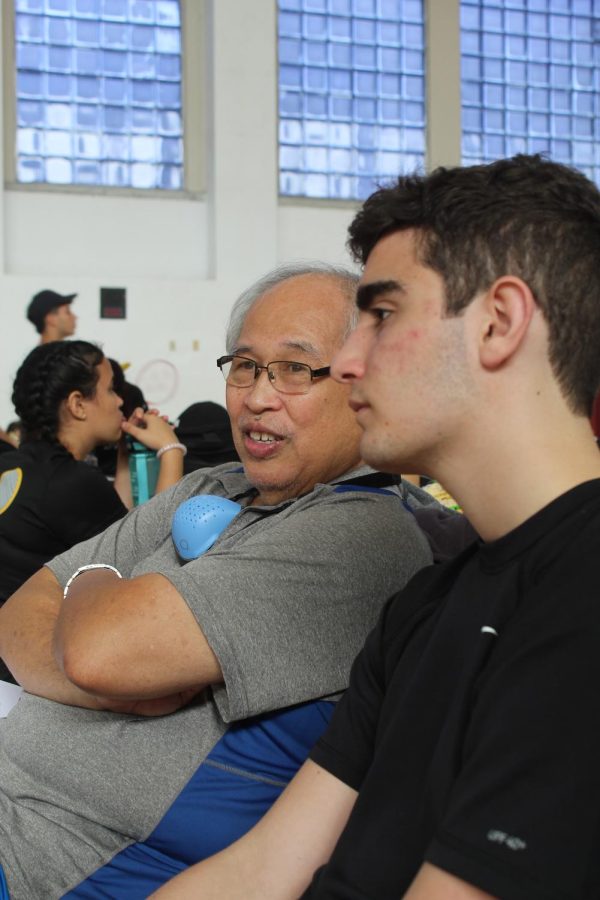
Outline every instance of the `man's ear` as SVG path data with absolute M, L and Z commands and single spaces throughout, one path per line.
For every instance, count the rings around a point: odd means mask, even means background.
M 80 391 L 72 391 L 65 400 L 65 407 L 67 412 L 74 418 L 81 421 L 85 420 L 87 417 L 87 413 L 85 399 Z
M 516 276 L 503 276 L 493 283 L 482 299 L 483 307 L 483 321 L 479 344 L 480 360 L 485 369 L 495 369 L 501 366 L 517 351 L 527 332 L 531 319 L 536 308 L 536 303 L 531 290 L 526 283 Z

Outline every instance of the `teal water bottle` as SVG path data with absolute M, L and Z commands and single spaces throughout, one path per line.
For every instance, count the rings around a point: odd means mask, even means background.
M 156 488 L 160 464 L 154 451 L 128 437 L 127 442 L 129 453 L 129 468 L 133 502 L 135 506 L 142 504 L 153 496 Z

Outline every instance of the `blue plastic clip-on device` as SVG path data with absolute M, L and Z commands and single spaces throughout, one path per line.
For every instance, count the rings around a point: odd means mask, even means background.
M 241 505 L 226 498 L 213 495 L 199 495 L 184 501 L 177 509 L 173 517 L 172 526 L 172 536 L 178 555 L 187 561 L 195 559 L 211 547 L 221 533 L 241 510 Z

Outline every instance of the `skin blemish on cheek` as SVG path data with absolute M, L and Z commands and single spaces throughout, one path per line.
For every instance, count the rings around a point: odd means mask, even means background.
M 408 329 L 408 330 L 390 343 L 389 348 L 393 354 L 403 356 L 407 356 L 415 349 L 415 345 L 420 343 L 423 333 L 419 328 Z

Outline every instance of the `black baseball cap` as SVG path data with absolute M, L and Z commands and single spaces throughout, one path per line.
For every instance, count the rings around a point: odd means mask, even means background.
M 32 298 L 27 309 L 27 317 L 34 325 L 40 333 L 43 328 L 45 316 L 53 310 L 65 304 L 70 304 L 78 294 L 67 295 L 63 295 L 51 290 L 47 289 L 39 292 Z

